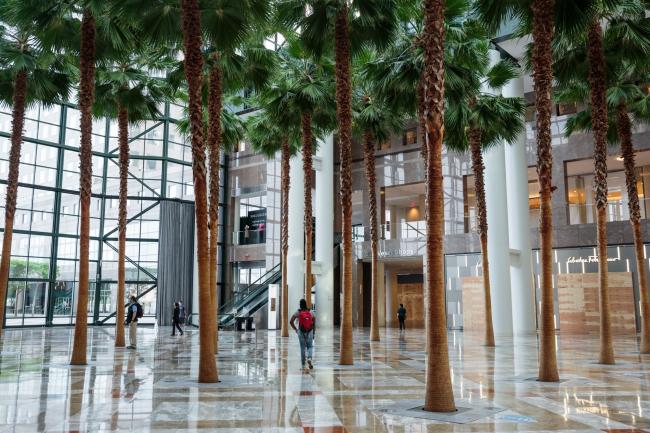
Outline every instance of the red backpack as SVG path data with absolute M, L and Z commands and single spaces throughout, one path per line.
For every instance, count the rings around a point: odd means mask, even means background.
M 303 332 L 308 332 L 312 330 L 314 325 L 314 318 L 312 314 L 309 310 L 300 310 L 298 320 L 299 318 L 299 329 Z

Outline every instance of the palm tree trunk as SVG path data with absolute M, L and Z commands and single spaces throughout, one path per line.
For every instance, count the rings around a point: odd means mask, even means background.
M 554 312 L 554 296 L 552 278 L 553 271 L 552 242 L 552 211 L 551 200 L 553 188 L 552 183 L 551 123 L 552 59 L 551 43 L 554 31 L 554 0 L 534 0 L 532 5 L 533 21 L 533 42 L 532 57 L 536 112 L 537 142 L 537 170 L 540 186 L 541 211 L 540 215 L 541 261 L 541 289 L 542 297 L 540 318 L 541 322 L 538 381 L 559 382 L 556 354 Z
M 217 367 L 214 352 L 214 339 L 212 334 L 214 327 L 214 319 L 211 298 L 210 277 L 209 236 L 208 225 L 206 173 L 201 90 L 203 61 L 201 50 L 201 41 L 200 14 L 197 0 L 181 0 L 184 47 L 184 62 L 185 74 L 188 85 L 190 123 L 193 160 L 192 166 L 193 170 L 197 237 L 197 259 L 198 263 L 200 331 L 199 339 L 200 345 L 199 370 L 198 379 L 200 383 L 215 383 L 219 381 Z
M 424 411 L 451 412 L 456 410 L 453 393 L 448 355 L 444 276 L 444 200 L 442 162 L 442 152 L 444 129 L 444 0 L 424 0 L 424 35 L 425 40 L 424 57 L 425 113 L 427 151 L 426 196 L 426 252 L 427 272 L 426 276 L 425 315 L 428 354 L 427 361 Z
M 210 277 L 209 281 L 211 294 L 212 314 L 214 325 L 214 352 L 218 354 L 218 325 L 217 321 L 218 309 L 217 274 L 218 232 L 218 222 L 220 175 L 220 150 L 222 138 L 221 123 L 222 99 L 221 72 L 220 68 L 216 63 L 218 59 L 218 55 L 214 53 L 213 58 L 215 65 L 211 67 L 209 75 L 209 90 L 208 109 L 209 113 L 208 138 L 209 164 L 209 228 L 210 232 L 209 243 L 209 267 Z
M 288 137 L 284 137 L 281 146 L 281 246 L 281 264 L 282 280 L 281 309 L 281 337 L 289 337 L 288 312 L 288 284 L 287 280 L 288 276 L 287 271 L 288 243 L 288 223 L 289 201 L 290 179 L 290 150 Z
M 471 149 L 472 166 L 474 177 L 478 219 L 477 227 L 481 245 L 485 310 L 485 345 L 489 347 L 494 347 L 495 343 L 493 326 L 491 300 L 490 279 L 488 251 L 488 229 L 484 177 L 484 166 L 481 147 L 481 132 L 477 127 L 471 126 L 469 132 L 469 138 Z
M 648 291 L 647 266 L 644 257 L 644 246 L 640 222 L 641 216 L 637 184 L 634 150 L 632 140 L 632 129 L 626 103 L 622 101 L 617 108 L 617 117 L 618 135 L 621 147 L 621 152 L 624 162 L 630 219 L 633 234 L 637 267 L 638 282 L 641 301 L 642 319 L 641 342 L 640 352 L 645 354 L 650 353 L 650 297 Z
M 369 218 L 370 232 L 371 254 L 371 313 L 370 336 L 370 341 L 380 341 L 378 313 L 379 308 L 378 289 L 378 284 L 377 280 L 378 276 L 378 236 L 376 188 L 375 159 L 374 161 L 375 152 L 373 134 L 369 131 L 365 131 L 363 136 L 364 142 L 364 157 L 366 177 L 368 181 L 369 199 Z
M 600 338 L 600 348 L 599 363 L 606 364 L 615 364 L 611 327 L 608 278 L 606 218 L 607 204 L 607 146 L 608 112 L 606 97 L 606 77 L 601 28 L 598 20 L 594 20 L 589 26 L 587 44 L 589 68 L 590 95 L 592 111 L 592 123 L 594 135 L 594 180 L 595 198 L 597 209 L 597 232 L 599 271 Z
M 84 10 L 81 26 L 80 75 L 79 97 L 80 125 L 81 138 L 79 155 L 80 159 L 80 214 L 79 277 L 76 308 L 76 318 L 71 365 L 86 365 L 87 332 L 89 273 L 89 257 L 90 207 L 92 184 L 92 109 L 94 97 L 95 55 L 95 45 L 96 29 L 95 20 L 90 10 Z
M 352 345 L 353 341 L 352 316 L 352 187 L 351 160 L 352 132 L 350 57 L 350 47 L 348 13 L 348 8 L 346 3 L 336 15 L 335 32 L 335 68 L 338 129 L 339 136 L 341 192 L 342 226 L 342 248 L 343 254 L 342 273 L 343 277 L 342 286 L 342 293 L 343 299 L 341 316 L 339 365 L 353 365 Z
M 27 90 L 27 71 L 21 71 L 15 75 L 13 90 L 11 146 L 9 158 L 9 172 L 7 180 L 7 189 L 5 207 L 5 227 L 0 265 L 0 338 L 3 331 L 7 289 L 10 267 L 11 248 L 13 233 L 13 229 L 17 198 L 20 161 Z
M 418 107 L 418 120 L 420 132 L 419 137 L 421 144 L 420 151 L 423 163 L 423 177 L 425 188 L 425 197 L 428 197 L 428 193 L 429 183 L 427 178 L 428 174 L 428 156 L 426 128 L 426 109 L 425 96 L 426 92 L 424 78 L 424 74 L 422 73 L 418 82 L 416 90 L 416 95 Z M 428 221 L 428 206 L 425 205 L 424 216 L 425 221 Z M 425 339 L 425 353 L 429 353 L 428 341 L 429 340 Z M 427 324 L 425 319 L 425 334 Z
M 425 112 L 426 108 L 425 103 L 425 99 L 424 77 L 422 76 L 419 81 L 417 87 L 416 95 L 417 99 L 418 111 L 418 120 L 420 132 L 419 138 L 421 142 L 421 155 L 424 165 L 424 175 L 426 176 L 427 171 L 426 168 L 427 156 L 426 133 L 426 123 Z M 425 186 L 426 184 L 426 178 L 425 180 Z
M 312 175 L 313 165 L 312 161 L 313 147 L 312 122 L 312 117 L 310 113 L 302 113 L 301 120 L 303 165 L 304 179 L 304 214 L 305 236 L 305 270 L 304 291 L 307 307 L 311 309 L 312 303 L 312 273 L 311 269 L 312 259 L 312 238 L 313 228 L 312 195 Z
M 116 299 L 116 328 L 115 347 L 125 347 L 125 331 L 124 326 L 125 316 L 124 312 L 125 294 L 125 259 L 126 237 L 127 211 L 129 151 L 128 134 L 128 111 L 121 105 L 118 109 L 118 126 L 120 183 L 119 188 L 118 233 L 118 283 Z

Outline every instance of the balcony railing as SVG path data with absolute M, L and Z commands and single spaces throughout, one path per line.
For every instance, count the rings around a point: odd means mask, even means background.
M 245 245 L 264 244 L 266 241 L 266 233 L 265 229 L 251 229 L 249 230 L 237 231 L 233 232 L 232 245 Z
M 567 213 L 569 217 L 569 224 L 591 224 L 596 222 L 597 209 L 595 204 L 567 204 Z M 629 204 L 627 200 L 618 200 L 616 201 L 608 201 L 606 215 L 608 222 L 623 221 L 629 221 Z M 650 199 L 644 198 L 639 200 L 640 205 L 641 217 L 643 219 L 647 218 L 650 207 Z
M 424 239 L 426 235 L 426 225 L 424 220 L 418 221 L 404 222 L 393 224 L 389 223 L 381 224 L 379 227 L 379 240 L 385 240 L 410 239 Z M 359 225 L 353 227 L 353 242 L 362 242 L 370 239 L 370 231 L 368 226 L 363 226 Z
M 568 224 L 572 225 L 587 224 L 596 224 L 596 204 L 567 204 L 553 207 L 553 215 L 566 212 L 568 220 Z M 607 222 L 629 221 L 629 209 L 627 200 L 608 201 L 606 214 L 607 218 Z M 529 217 L 530 227 L 535 228 L 539 227 L 540 209 L 529 209 Z M 650 213 L 650 199 L 644 198 L 639 200 L 640 204 L 641 218 L 646 219 Z M 466 229 L 470 233 L 476 232 L 476 214 L 472 211 L 466 218 Z

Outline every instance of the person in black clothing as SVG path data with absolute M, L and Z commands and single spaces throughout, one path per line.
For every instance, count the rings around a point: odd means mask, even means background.
M 177 301 L 174 305 L 173 316 L 172 332 L 172 336 L 176 336 L 176 330 L 177 328 L 180 333 L 180 335 L 183 335 L 183 331 L 180 326 L 180 306 L 178 302 Z
M 405 324 L 406 314 L 407 312 L 403 304 L 400 304 L 400 306 L 397 311 L 397 314 L 399 322 L 399 329 L 401 330 L 405 330 Z

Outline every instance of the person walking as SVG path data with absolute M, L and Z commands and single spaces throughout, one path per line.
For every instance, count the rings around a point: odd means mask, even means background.
M 179 302 L 175 302 L 173 311 L 172 328 L 172 336 L 176 336 L 176 332 L 177 328 L 179 332 L 181 336 L 183 335 L 183 331 L 180 326 L 180 307 Z
M 405 323 L 407 311 L 402 303 L 400 306 L 397 311 L 397 314 L 399 322 L 399 327 L 400 331 L 405 330 Z
M 143 313 L 142 308 L 138 302 L 136 296 L 132 295 L 130 298 L 131 303 L 128 306 L 126 322 L 129 327 L 129 346 L 127 346 L 127 349 L 136 349 L 137 343 L 137 326 L 138 318 L 142 317 Z
M 303 371 L 308 365 L 309 369 L 313 369 L 313 364 L 312 360 L 313 352 L 313 343 L 316 319 L 314 313 L 307 308 L 306 299 L 301 299 L 299 304 L 300 306 L 299 310 L 294 313 L 290 320 L 290 325 L 297 334 L 299 340 L 301 351 L 301 361 Z M 296 319 L 298 322 L 298 329 L 295 324 Z
M 181 328 L 184 330 L 185 329 L 186 313 L 184 304 L 182 300 L 179 300 L 179 316 Z

